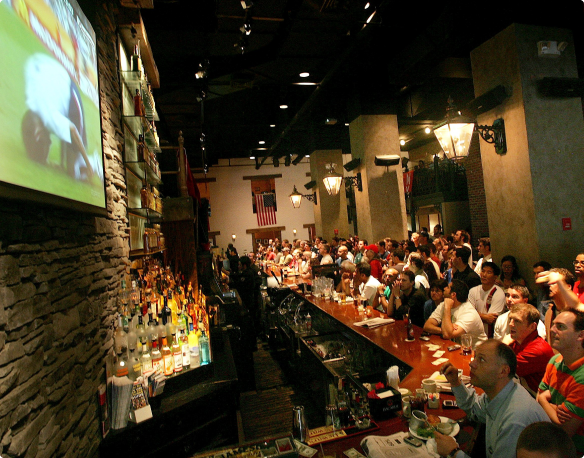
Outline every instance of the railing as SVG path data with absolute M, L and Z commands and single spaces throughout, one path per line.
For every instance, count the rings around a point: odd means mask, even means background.
M 468 200 L 468 193 L 466 171 L 464 166 L 447 159 L 440 161 L 436 159 L 433 164 L 423 168 L 417 167 L 414 172 L 412 188 L 412 197 L 418 197 L 436 193 L 441 193 L 445 194 L 445 200 L 451 201 L 464 200 Z

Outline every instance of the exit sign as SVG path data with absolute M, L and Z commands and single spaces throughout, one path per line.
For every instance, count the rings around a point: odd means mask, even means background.
M 570 230 L 572 229 L 571 218 L 562 218 L 562 227 L 564 231 Z

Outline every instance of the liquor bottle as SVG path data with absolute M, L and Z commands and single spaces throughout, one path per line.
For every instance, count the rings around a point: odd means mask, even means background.
M 127 335 L 127 343 L 129 351 L 136 350 L 137 346 L 137 335 L 135 331 L 132 326 L 129 326 L 129 329 Z
M 174 372 L 174 360 L 172 352 L 168 344 L 166 336 L 162 339 L 162 348 L 161 352 L 162 356 L 164 372 L 164 375 L 171 376 Z
M 164 371 L 162 356 L 161 351 L 160 351 L 158 346 L 158 342 L 156 340 L 152 342 L 153 346 L 151 357 L 151 359 L 153 370 L 158 371 Z
M 143 352 L 143 348 L 145 347 L 149 348 L 148 336 L 143 323 L 143 319 L 142 315 L 138 315 L 138 325 L 136 331 L 138 343 L 138 350 Z
M 202 331 L 202 335 L 199 339 L 200 353 L 200 364 L 203 365 L 208 364 L 211 362 L 210 353 L 209 341 L 207 336 L 206 335 L 205 331 Z
M 199 340 L 197 335 L 194 329 L 193 324 L 192 322 L 189 323 L 190 329 L 188 337 L 189 348 L 190 352 L 191 366 L 195 368 L 200 366 L 200 357 Z
M 129 291 L 128 291 L 125 279 L 121 279 L 121 285 L 119 297 L 121 305 L 120 313 L 125 314 L 126 312 L 129 301 Z
M 130 354 L 128 360 L 128 364 L 129 378 L 135 381 L 138 377 L 142 375 L 142 368 L 140 358 L 139 358 L 135 348 L 130 348 Z
M 163 323 L 163 320 L 162 313 L 159 313 L 158 316 L 157 325 L 158 345 L 161 350 L 162 348 L 162 339 L 167 337 L 166 336 L 166 327 Z
M 119 351 L 117 353 L 117 359 L 115 367 L 115 375 L 118 377 L 122 377 L 127 376 L 129 375 L 128 366 L 128 360 L 127 356 L 123 353 Z
M 305 318 L 306 322 L 305 320 L 306 330 L 309 332 L 311 332 L 312 328 L 312 319 L 309 313 L 308 313 Z
M 142 116 L 142 100 L 139 89 L 136 89 L 134 97 L 134 115 L 137 116 Z
M 174 371 L 175 373 L 183 371 L 183 360 L 182 351 L 179 339 L 177 335 L 173 333 L 172 337 L 173 341 L 172 349 L 174 364 Z
M 170 321 L 175 325 L 179 324 L 178 323 L 178 306 L 171 288 L 169 288 L 167 293 L 168 297 L 167 303 L 171 314 L 169 318 L 169 322 Z
M 407 331 L 407 339 L 408 341 L 412 341 L 415 339 L 414 334 L 413 324 L 412 323 L 410 314 L 408 312 L 407 317 L 408 315 L 407 322 L 407 327 L 406 325 Z
M 190 348 L 188 338 L 186 334 L 186 326 L 184 321 L 181 322 L 179 329 L 181 350 L 182 354 L 182 364 L 184 369 L 187 370 L 190 368 L 191 361 L 190 358 Z
M 148 371 L 152 370 L 153 368 L 152 358 L 149 352 L 148 346 L 143 346 L 143 348 L 142 355 L 140 360 L 142 367 L 142 374 L 146 373 Z
M 135 45 L 134 47 L 134 51 L 131 60 L 131 70 L 134 72 L 138 72 L 138 78 L 142 78 L 142 65 L 140 51 L 140 47 L 139 45 L 140 41 L 138 40 Z
M 123 329 L 122 317 L 120 316 L 118 319 L 118 326 L 115 332 L 114 337 L 114 349 L 116 354 L 120 354 L 127 355 L 128 347 L 128 340 L 126 332 Z

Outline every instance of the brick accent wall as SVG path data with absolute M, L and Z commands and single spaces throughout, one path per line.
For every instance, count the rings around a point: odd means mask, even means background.
M 481 156 L 479 144 L 480 139 L 478 133 L 474 133 L 469 151 L 469 155 L 464 161 L 464 165 L 466 169 L 471 225 L 472 245 L 477 246 L 480 237 L 489 235 L 486 201 Z
M 128 262 L 128 222 L 126 216 L 124 168 L 122 164 L 121 107 L 119 96 L 114 2 L 102 0 L 97 8 L 97 26 L 103 141 L 107 203 L 107 218 L 37 204 L 2 200 L 0 207 L 0 335 L 0 455 L 4 457 L 97 457 L 100 437 L 96 390 L 103 376 L 104 356 L 112 346 L 113 325 L 116 308 L 116 298 L 121 276 Z

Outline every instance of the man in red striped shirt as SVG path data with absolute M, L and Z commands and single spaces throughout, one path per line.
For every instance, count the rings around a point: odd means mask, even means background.
M 560 353 L 556 355 L 549 362 L 537 396 L 538 401 L 550 418 L 552 422 L 560 425 L 572 438 L 576 447 L 580 454 L 584 453 L 584 312 L 573 309 L 564 309 L 554 320 L 550 332 L 551 346 Z

